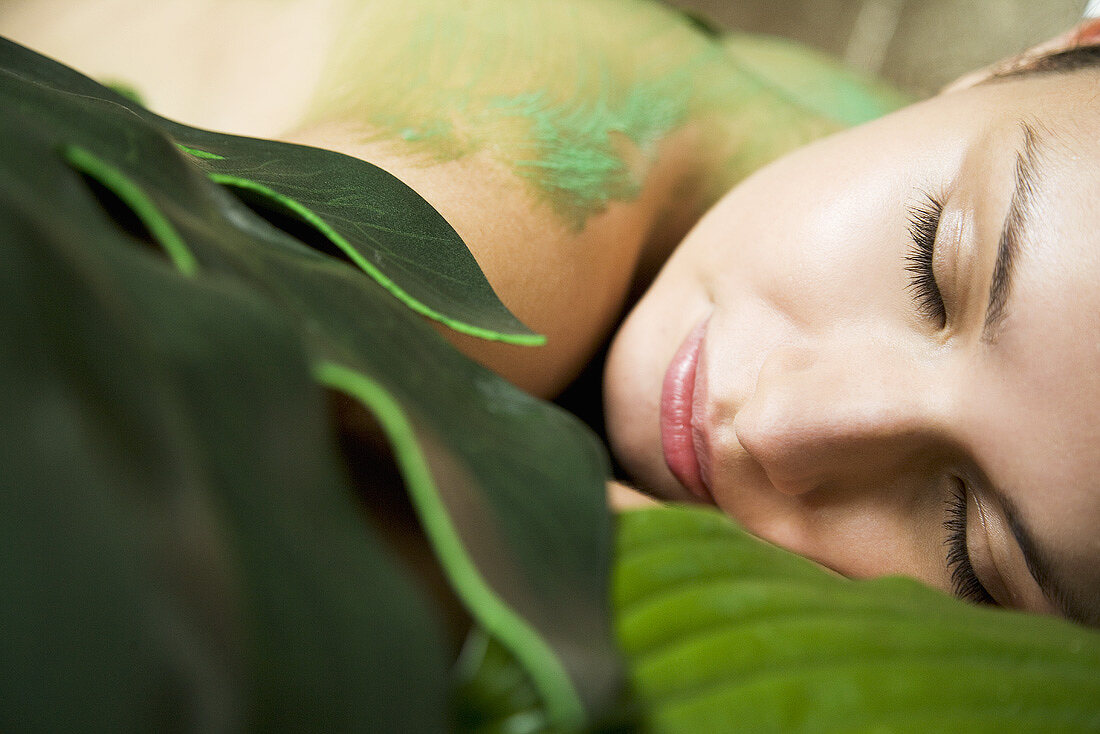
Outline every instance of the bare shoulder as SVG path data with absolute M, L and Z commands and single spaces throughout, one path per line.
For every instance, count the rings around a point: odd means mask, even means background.
M 298 128 L 287 132 L 289 139 L 336 149 L 373 161 L 403 179 L 432 203 L 462 235 L 503 302 L 525 323 L 548 338 L 539 348 L 509 346 L 446 333 L 461 350 L 529 391 L 548 398 L 561 390 L 584 366 L 612 330 L 644 262 L 663 259 L 705 206 L 690 185 L 695 160 L 690 69 L 714 51 L 683 18 L 660 4 L 611 0 L 419 0 L 403 3 L 359 2 L 331 47 L 322 80 Z
M 612 331 L 621 313 L 645 253 L 658 237 L 679 239 L 686 225 L 669 235 L 657 225 L 668 211 L 678 175 L 677 140 L 670 136 L 637 195 L 628 201 L 613 201 L 578 222 L 558 211 L 522 174 L 484 150 L 452 160 L 425 159 L 424 153 L 358 123 L 354 134 L 341 123 L 326 123 L 285 134 L 284 139 L 340 151 L 373 162 L 403 180 L 434 206 L 464 239 L 501 301 L 529 327 L 548 338 L 542 347 L 515 346 L 473 338 L 439 327 L 440 332 L 471 357 L 533 394 L 551 398 L 575 377 Z

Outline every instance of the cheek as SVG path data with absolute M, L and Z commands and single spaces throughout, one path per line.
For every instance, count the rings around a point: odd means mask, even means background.
M 905 199 L 895 176 L 881 173 L 824 177 L 805 173 L 829 169 L 830 160 L 809 156 L 804 160 L 795 156 L 773 165 L 735 190 L 704 220 L 675 257 L 688 262 L 719 307 L 740 308 L 745 299 L 753 299 L 798 323 L 815 323 L 823 318 L 859 315 L 881 301 L 896 305 L 907 284 L 904 263 L 908 241 Z

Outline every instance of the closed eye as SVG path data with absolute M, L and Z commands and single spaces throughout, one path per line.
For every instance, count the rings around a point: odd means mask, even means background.
M 945 304 L 934 274 L 934 257 L 936 237 L 944 207 L 943 200 L 925 191 L 920 202 L 910 207 L 908 228 L 911 244 L 906 259 L 906 271 L 911 275 L 907 288 L 914 300 L 918 313 L 934 323 L 940 330 L 946 326 L 947 317 Z
M 954 487 L 945 505 L 946 517 L 943 525 L 947 533 L 945 544 L 947 551 L 947 565 L 950 572 L 953 592 L 958 598 L 980 604 L 996 604 L 995 600 L 978 578 L 974 570 L 967 543 L 967 505 L 967 489 L 960 484 Z

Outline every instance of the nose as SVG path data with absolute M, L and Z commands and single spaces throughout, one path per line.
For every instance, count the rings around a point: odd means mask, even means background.
M 855 344 L 841 339 L 814 345 L 780 346 L 770 352 L 764 361 L 751 397 L 736 413 L 733 430 L 740 446 L 762 467 L 774 487 L 785 494 L 798 495 L 830 487 L 847 488 L 881 486 L 914 464 L 917 458 L 944 435 L 947 387 L 941 379 L 937 385 L 937 369 L 895 342 L 867 340 Z

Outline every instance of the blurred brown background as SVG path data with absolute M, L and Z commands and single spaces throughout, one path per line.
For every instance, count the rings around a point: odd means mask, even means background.
M 879 75 L 920 96 L 930 94 L 960 74 L 1016 52 L 1069 28 L 1081 15 L 1087 0 L 668 0 L 711 20 L 720 27 L 779 35 L 794 38 L 827 51 L 863 71 Z

